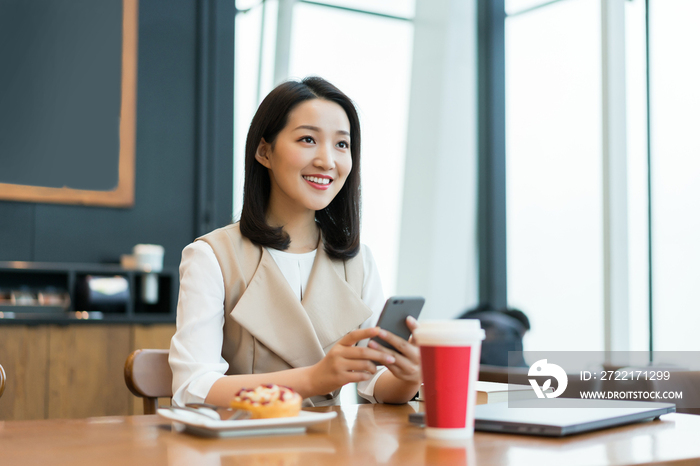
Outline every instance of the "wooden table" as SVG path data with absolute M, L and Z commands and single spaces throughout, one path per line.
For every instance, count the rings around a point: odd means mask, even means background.
M 4 466 L 25 465 L 186 465 L 209 466 L 232 465 L 328 465 L 332 466 L 382 464 L 413 465 L 434 464 L 457 465 L 555 465 L 700 464 L 700 416 L 673 414 L 663 416 L 661 420 L 559 439 L 553 439 L 514 435 L 477 433 L 472 440 L 447 444 L 427 440 L 422 429 L 407 423 L 407 415 L 420 407 L 416 404 L 398 406 L 378 405 L 349 405 L 315 410 L 337 410 L 338 417 L 309 429 L 305 435 L 211 439 L 200 438 L 172 431 L 169 422 L 155 416 L 108 417 L 68 420 L 0 421 L 0 464 Z

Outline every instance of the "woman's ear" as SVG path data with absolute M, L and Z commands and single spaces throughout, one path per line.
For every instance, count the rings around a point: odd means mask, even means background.
M 262 138 L 256 151 L 255 157 L 258 162 L 265 167 L 269 169 L 271 166 L 269 158 L 270 152 L 270 144 L 263 139 Z

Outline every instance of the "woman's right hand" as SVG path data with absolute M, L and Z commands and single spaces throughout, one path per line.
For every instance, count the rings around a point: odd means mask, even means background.
M 371 348 L 354 346 L 359 341 L 377 336 L 381 330 L 377 327 L 351 331 L 335 344 L 322 360 L 311 367 L 310 382 L 313 392 L 320 395 L 330 393 L 348 383 L 359 382 L 370 379 L 377 370 L 374 360 L 380 364 L 392 364 L 396 361 L 393 356 Z

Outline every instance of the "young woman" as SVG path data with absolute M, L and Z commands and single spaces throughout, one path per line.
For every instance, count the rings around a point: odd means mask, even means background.
M 314 77 L 280 84 L 263 100 L 251 123 L 246 143 L 244 202 L 240 221 L 205 235 L 184 249 L 180 269 L 180 285 L 176 333 L 171 341 L 170 357 L 175 405 L 204 401 L 226 407 L 237 390 L 269 382 L 288 386 L 300 393 L 306 406 L 336 404 L 341 386 L 357 381 L 359 394 L 372 402 L 405 403 L 418 392 L 421 377 L 419 351 L 415 345 L 375 326 L 384 301 L 376 265 L 368 248 L 360 244 L 360 124 L 353 102 L 327 81 Z M 400 351 L 394 352 L 367 340 L 378 335 Z M 412 331 L 418 324 L 412 319 L 407 322 Z

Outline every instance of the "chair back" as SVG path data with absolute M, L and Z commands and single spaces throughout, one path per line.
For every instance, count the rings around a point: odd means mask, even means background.
M 155 414 L 159 398 L 172 397 L 172 372 L 168 360 L 169 350 L 157 349 L 140 349 L 131 353 L 125 362 L 124 373 L 126 385 L 135 396 L 143 398 L 144 414 Z
M 0 366 L 0 397 L 1 397 L 4 391 L 6 382 L 6 375 L 2 366 L 1 364 Z

